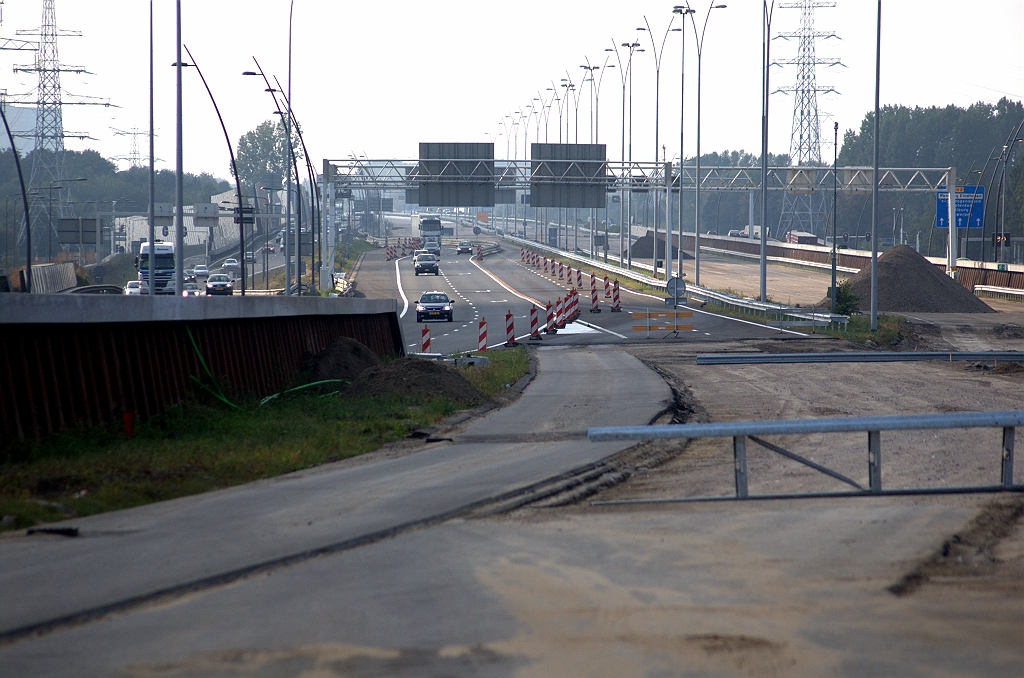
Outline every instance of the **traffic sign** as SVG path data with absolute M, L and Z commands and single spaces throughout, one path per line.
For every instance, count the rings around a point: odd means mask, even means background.
M 961 186 L 955 188 L 956 197 L 955 202 L 957 228 L 982 228 L 984 219 L 985 185 Z M 949 193 L 940 186 L 936 198 L 936 216 L 935 227 L 945 229 L 948 225 L 948 197 Z

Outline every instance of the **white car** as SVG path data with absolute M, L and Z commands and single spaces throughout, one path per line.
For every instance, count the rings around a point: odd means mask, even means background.
M 429 250 L 424 249 L 414 250 L 413 257 L 413 263 L 414 265 L 418 262 L 418 257 L 423 254 L 430 254 Z
M 194 297 L 198 297 L 202 295 L 202 291 L 197 283 L 192 282 L 188 282 L 183 284 L 182 296 L 187 297 L 193 296 Z
M 238 260 L 233 258 L 227 258 L 223 263 L 223 268 L 238 268 L 239 264 Z
M 209 267 L 205 264 L 197 264 L 194 268 L 194 274 L 197 278 L 200 277 L 209 277 Z
M 148 294 L 148 286 L 141 281 L 137 280 L 129 280 L 124 289 L 124 294 L 129 295 L 137 295 Z

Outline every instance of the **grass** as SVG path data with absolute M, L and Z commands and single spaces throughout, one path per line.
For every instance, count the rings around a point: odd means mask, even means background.
M 473 355 L 485 355 L 489 360 L 489 364 L 482 366 L 462 367 L 458 370 L 472 385 L 486 397 L 489 398 L 514 384 L 518 379 L 525 375 L 529 368 L 529 358 L 524 347 L 520 346 L 509 349 L 500 349 L 488 351 L 483 354 L 474 351 Z
M 120 425 L 68 431 L 46 440 L 5 445 L 0 471 L 0 529 L 19 529 L 43 522 L 90 515 L 213 490 L 290 472 L 368 452 L 457 411 L 461 406 L 449 400 L 407 397 L 318 396 L 307 392 L 280 398 L 261 408 L 256 401 L 245 403 L 240 411 L 191 401 L 136 425 L 134 438 L 128 439 Z
M 906 319 L 901 316 L 878 314 L 878 331 L 872 331 L 870 327 L 870 316 L 864 315 L 851 316 L 846 330 L 838 329 L 826 329 L 818 328 L 818 332 L 859 344 L 866 344 L 869 340 L 884 348 L 892 347 L 900 343 L 908 331 L 906 325 Z

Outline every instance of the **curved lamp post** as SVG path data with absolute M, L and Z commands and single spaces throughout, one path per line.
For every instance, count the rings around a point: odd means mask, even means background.
M 188 66 L 195 67 L 208 94 L 221 126 L 228 148 L 235 181 L 238 201 L 239 235 L 240 241 L 239 245 L 240 251 L 239 261 L 242 285 L 240 294 L 245 297 L 246 287 L 245 229 L 245 211 L 243 207 L 243 195 L 233 147 L 224 122 L 210 88 L 187 45 L 183 46 L 191 62 L 190 64 L 179 64 L 183 67 Z M 176 291 L 180 294 L 181 290 L 176 288 Z M 182 252 L 179 256 L 184 256 Z

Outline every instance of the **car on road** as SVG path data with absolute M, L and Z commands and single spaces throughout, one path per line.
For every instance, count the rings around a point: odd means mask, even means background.
M 468 253 L 472 254 L 473 250 L 473 246 L 471 242 L 467 241 L 462 241 L 458 243 L 457 254 Z
M 413 257 L 413 263 L 415 264 L 417 261 L 419 256 L 425 254 L 430 254 L 429 250 L 424 249 L 414 250 Z
M 252 251 L 248 251 L 247 253 L 246 251 L 245 259 L 247 263 L 255 263 L 256 257 L 255 258 L 255 253 Z
M 202 291 L 198 284 L 194 282 L 186 282 L 183 284 L 182 295 L 184 297 L 201 297 Z
M 124 295 L 137 295 L 148 294 L 148 285 L 141 281 L 137 280 L 129 280 L 124 289 Z
M 416 276 L 421 274 L 432 273 L 435 275 L 439 275 L 438 258 L 431 254 L 423 254 L 418 257 L 414 265 L 414 272 Z
M 228 258 L 223 262 L 222 267 L 225 268 L 238 268 L 239 264 L 238 260 L 233 258 Z
M 209 276 L 209 267 L 205 264 L 196 264 L 193 270 L 195 278 L 205 278 Z
M 263 250 L 271 254 L 275 253 L 276 249 L 276 247 L 274 243 L 268 243 L 264 246 Z
M 453 322 L 453 311 L 454 301 L 448 297 L 446 293 L 438 291 L 430 291 L 422 294 L 417 303 L 416 310 L 416 316 L 417 322 L 422 322 L 427 319 L 443 319 L 449 322 Z
M 233 295 L 233 283 L 231 278 L 227 274 L 220 273 L 210 275 L 207 281 L 206 288 L 206 295 Z
M 742 233 L 740 230 L 734 229 L 733 230 L 729 230 L 727 234 L 728 237 L 742 237 Z

